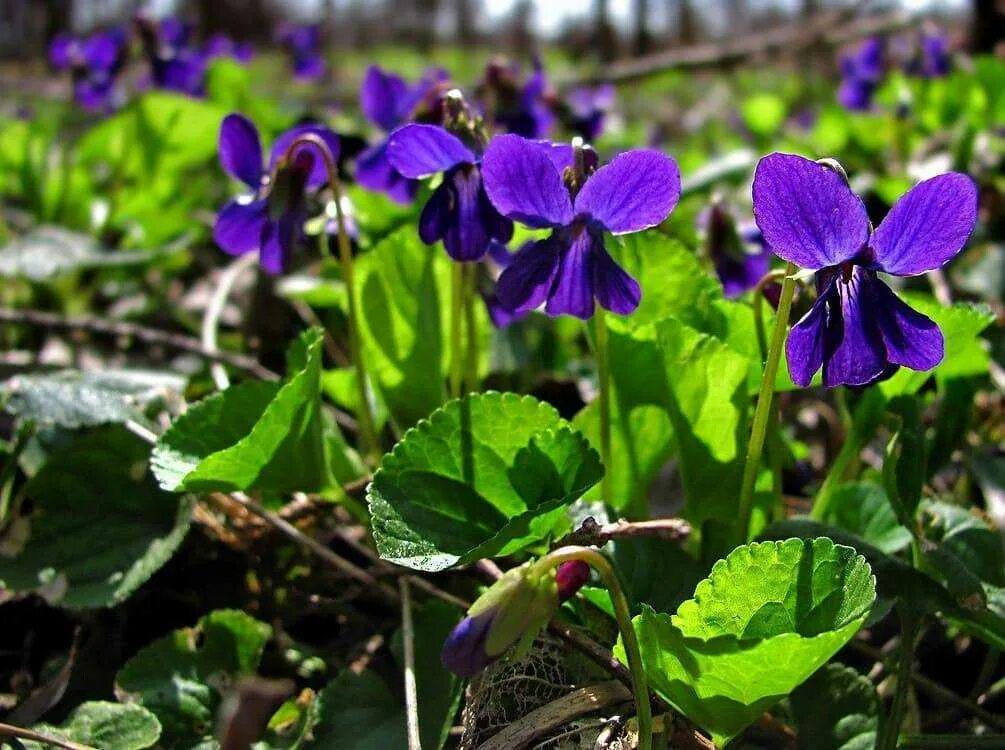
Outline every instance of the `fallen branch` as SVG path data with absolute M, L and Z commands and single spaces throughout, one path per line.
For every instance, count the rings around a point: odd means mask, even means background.
M 677 518 L 666 518 L 640 522 L 631 522 L 621 519 L 612 523 L 600 524 L 592 517 L 587 517 L 579 527 L 555 543 L 554 547 L 571 545 L 600 547 L 613 540 L 632 538 L 653 538 L 674 542 L 682 542 L 690 536 L 692 529 L 687 521 Z
M 278 380 L 279 376 L 251 357 L 239 353 L 209 349 L 198 339 L 182 334 L 138 325 L 130 322 L 110 320 L 93 316 L 79 316 L 69 317 L 41 310 L 0 308 L 0 323 L 26 325 L 52 330 L 83 331 L 110 336 L 134 339 L 147 344 L 156 344 L 197 355 L 211 362 L 221 362 L 263 380 Z
M 838 46 L 864 37 L 900 30 L 915 23 L 911 16 L 901 11 L 893 11 L 849 21 L 860 8 L 854 7 L 821 12 L 809 20 L 788 24 L 762 32 L 729 38 L 725 41 L 704 43 L 673 49 L 647 56 L 613 63 L 584 78 L 559 80 L 558 84 L 562 87 L 609 82 L 615 83 L 632 81 L 672 69 L 690 70 L 738 63 L 748 58 L 780 52 L 791 54 L 820 45 Z
M 32 730 L 20 728 L 9 724 L 0 723 L 0 736 L 31 741 L 68 750 L 96 750 L 96 748 L 89 746 L 63 740 L 41 733 Z

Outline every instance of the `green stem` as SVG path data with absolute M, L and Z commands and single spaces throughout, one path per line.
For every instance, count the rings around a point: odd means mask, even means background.
M 767 357 L 767 347 L 766 336 L 763 325 L 764 288 L 769 284 L 782 279 L 786 276 L 786 271 L 775 270 L 764 275 L 758 282 L 753 290 L 753 312 L 755 324 L 755 330 L 758 342 L 761 361 L 765 361 Z
M 315 133 L 301 134 L 290 146 L 286 154 L 292 154 L 299 145 L 308 144 L 320 154 L 325 164 L 336 212 L 336 221 L 338 232 L 336 239 L 348 303 L 348 322 L 349 354 L 355 368 L 358 404 L 356 414 L 362 451 L 371 464 L 376 464 L 380 457 L 380 451 L 370 407 L 367 376 L 360 342 L 359 327 L 360 316 L 355 288 L 354 262 L 343 209 L 343 191 L 339 177 L 337 161 L 325 141 Z
M 594 345 L 597 368 L 599 408 L 600 412 L 600 440 L 601 458 L 604 468 L 604 472 L 601 482 L 601 493 L 603 502 L 610 505 L 613 499 L 611 483 L 612 479 L 611 422 L 610 396 L 609 343 L 604 308 L 597 307 L 594 317 L 595 332 Z
M 463 353 L 462 338 L 462 327 L 464 288 L 464 267 L 462 263 L 456 261 L 452 263 L 451 276 L 450 363 L 449 380 L 449 393 L 452 398 L 459 398 L 462 394 Z
M 908 692 L 910 688 L 914 657 L 914 645 L 918 631 L 918 623 L 914 616 L 901 613 L 902 630 L 895 691 L 887 720 L 881 727 L 880 736 L 875 750 L 897 750 L 900 731 L 907 704 Z
M 475 292 L 478 267 L 475 263 L 465 264 L 464 298 L 463 303 L 467 344 L 466 347 L 465 390 L 470 393 L 477 392 L 479 383 L 478 371 L 479 349 L 475 310 L 477 296 Z
M 551 568 L 556 567 L 567 561 L 578 560 L 586 563 L 598 573 L 604 585 L 609 591 L 614 608 L 615 616 L 621 635 L 631 677 L 639 730 L 638 750 L 652 750 L 652 717 L 647 678 L 645 673 L 638 641 L 635 631 L 632 625 L 630 612 L 626 598 L 616 574 L 607 559 L 596 550 L 584 547 L 569 546 L 557 549 L 542 558 L 537 564 Z
M 754 415 L 744 468 L 739 507 L 739 532 L 745 542 L 749 531 L 755 485 L 770 417 L 778 368 L 788 325 L 790 310 L 795 287 L 795 280 L 792 276 L 796 269 L 790 262 L 786 268 L 773 332 L 764 367 L 764 371 Z
M 974 750 L 982 748 L 1005 750 L 1005 735 L 1001 734 L 994 735 L 910 735 L 903 738 L 899 745 L 900 750 L 935 750 L 941 748 L 953 748 L 959 750 Z

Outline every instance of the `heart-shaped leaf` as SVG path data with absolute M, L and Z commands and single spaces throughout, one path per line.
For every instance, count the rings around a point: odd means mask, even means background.
M 151 467 L 163 488 L 170 491 L 243 491 L 255 489 L 277 492 L 320 490 L 328 484 L 330 471 L 326 462 L 320 406 L 321 351 L 322 331 L 316 328 L 307 331 L 293 344 L 289 356 L 290 375 L 284 383 L 250 382 L 235 386 L 201 401 L 176 420 L 157 442 L 151 456 Z
M 489 556 L 511 554 L 548 536 L 565 516 L 565 508 L 599 480 L 603 472 L 596 450 L 551 407 L 530 397 L 491 392 L 449 402 L 407 433 L 391 453 L 385 456 L 368 492 L 375 541 L 382 558 L 420 570 L 435 571 Z
M 0 554 L 0 586 L 15 591 L 37 590 L 51 602 L 71 608 L 106 607 L 124 600 L 172 557 L 188 530 L 193 502 L 191 497 L 177 497 L 160 491 L 147 471 L 149 447 L 122 427 L 107 427 L 84 435 L 53 454 L 27 486 L 26 494 L 34 506 L 23 527 L 26 538 L 15 545 L 21 547 L 14 556 Z
M 798 750 L 874 750 L 880 715 L 880 699 L 871 681 L 851 668 L 836 662 L 825 666 L 792 693 L 790 703 L 798 730 Z
M 65 741 L 106 750 L 143 750 L 156 744 L 161 734 L 161 725 L 155 715 L 138 705 L 99 701 L 85 702 L 74 709 L 63 723 L 58 726 L 45 724 L 35 725 L 34 730 L 42 734 Z M 27 741 L 22 744 L 29 750 L 40 750 L 51 745 Z
M 709 577 L 698 584 L 693 598 L 683 603 L 675 615 L 659 614 L 648 608 L 633 621 L 639 638 L 645 669 L 652 686 L 659 694 L 708 731 L 720 748 L 827 662 L 861 627 L 875 599 L 875 580 L 866 561 L 851 548 L 837 545 L 825 537 L 812 540 L 791 539 L 781 542 L 753 543 L 740 547 L 715 564 Z M 626 661 L 620 641 L 616 649 L 619 659 Z

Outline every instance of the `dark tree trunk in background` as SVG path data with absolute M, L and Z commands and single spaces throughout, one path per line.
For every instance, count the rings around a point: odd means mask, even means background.
M 436 40 L 437 19 L 439 6 L 438 0 L 415 0 L 414 8 L 415 12 L 414 25 L 414 30 L 417 46 L 424 51 L 432 48 Z
M 634 5 L 635 34 L 634 35 L 634 50 L 637 55 L 643 55 L 650 51 L 652 47 L 652 38 L 649 27 L 650 6 L 648 0 L 635 0 Z
M 594 29 L 593 36 L 597 55 L 604 61 L 613 60 L 617 55 L 617 44 L 614 30 L 610 20 L 608 0 L 594 0 Z
M 983 53 L 994 53 L 998 47 L 1005 45 L 1005 3 L 1001 0 L 974 0 L 972 11 L 972 37 L 971 44 L 974 52 Z
M 820 8 L 820 0 L 802 0 L 801 9 L 801 14 L 803 18 L 808 18 L 814 15 Z
M 44 36 L 47 43 L 59 32 L 68 30 L 72 27 L 74 12 L 74 5 L 72 0 L 45 0 L 44 5 L 45 9 Z
M 456 16 L 455 29 L 458 41 L 461 45 L 468 46 L 473 45 L 477 40 L 474 20 L 476 11 L 475 7 L 475 0 L 455 0 L 455 18 Z
M 196 0 L 189 3 L 189 8 L 202 33 L 207 35 L 219 32 L 223 32 L 237 39 L 261 42 L 271 41 L 277 19 L 275 11 L 267 0 Z
M 518 0 L 512 11 L 509 32 L 508 46 L 520 58 L 526 57 L 534 47 L 534 39 L 531 27 L 531 21 L 533 13 L 533 3 L 529 0 Z
M 689 45 L 695 43 L 698 37 L 698 22 L 696 13 L 691 0 L 679 0 L 677 4 L 678 40 L 682 45 Z

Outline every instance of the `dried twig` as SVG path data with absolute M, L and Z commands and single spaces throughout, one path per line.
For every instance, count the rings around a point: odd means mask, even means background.
M 406 576 L 398 581 L 401 600 L 401 611 L 404 665 L 403 673 L 406 714 L 406 723 L 408 743 L 408 750 L 421 750 L 421 739 L 419 730 L 417 686 L 415 672 L 414 632 L 412 616 L 412 609 L 409 580 Z
M 0 736 L 26 740 L 60 748 L 67 750 L 97 750 L 96 748 L 60 739 L 41 733 L 32 730 L 20 728 L 9 724 L 0 723 Z
M 80 330 L 98 334 L 135 339 L 147 344 L 157 344 L 197 355 L 209 361 L 220 362 L 264 380 L 278 380 L 279 376 L 249 356 L 229 351 L 210 351 L 196 338 L 164 330 L 142 326 L 129 322 L 112 320 L 91 316 L 78 316 L 70 317 L 34 309 L 16 309 L 0 308 L 0 323 L 19 324 L 55 330 Z
M 593 517 L 587 517 L 579 527 L 555 543 L 554 548 L 568 545 L 587 546 L 602 546 L 610 541 L 618 539 L 646 537 L 675 542 L 682 542 L 688 538 L 692 530 L 689 523 L 680 518 L 667 518 L 638 522 L 631 522 L 621 519 L 612 523 L 598 524 Z
M 248 253 L 233 261 L 221 274 L 205 311 L 201 329 L 201 341 L 205 350 L 214 354 L 219 352 L 217 341 L 219 321 L 231 291 L 237 280 L 244 271 L 251 268 L 257 261 L 257 255 Z M 230 384 L 228 375 L 220 363 L 214 362 L 211 366 L 211 372 L 214 382 L 219 390 L 225 390 Z
M 836 46 L 868 36 L 898 30 L 912 25 L 915 21 L 903 11 L 894 11 L 848 21 L 860 8 L 852 6 L 847 8 L 822 12 L 810 19 L 780 26 L 763 32 L 729 37 L 726 41 L 705 43 L 678 48 L 647 56 L 613 63 L 584 78 L 560 80 L 559 85 L 567 87 L 588 83 L 632 81 L 671 69 L 696 69 L 734 64 L 751 57 L 783 52 L 791 54 L 822 44 Z

